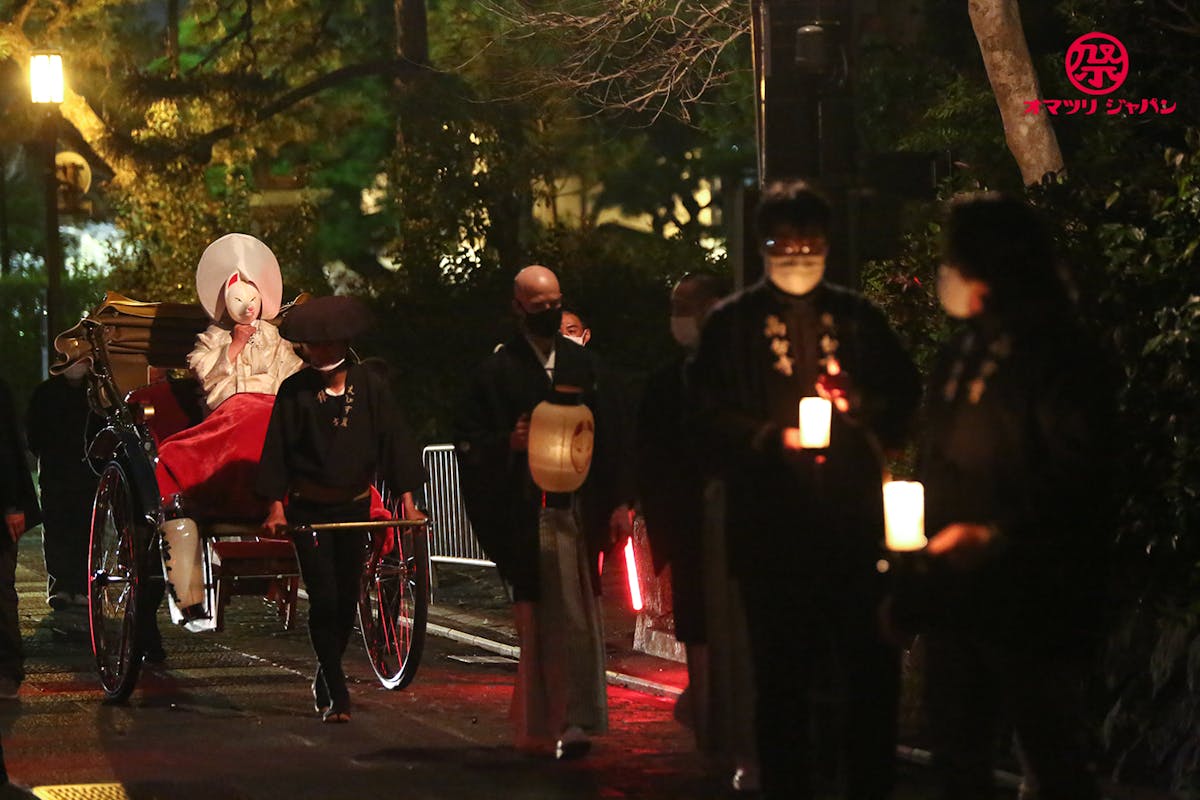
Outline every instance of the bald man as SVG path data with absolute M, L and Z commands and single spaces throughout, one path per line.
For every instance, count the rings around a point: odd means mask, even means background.
M 604 410 L 595 362 L 584 348 L 560 335 L 562 296 L 556 275 L 544 266 L 534 265 L 521 270 L 515 278 L 511 306 L 517 322 L 515 333 L 479 365 L 456 421 L 456 440 L 464 499 L 475 534 L 511 589 L 521 652 L 512 710 L 518 749 L 554 753 L 559 759 L 583 756 L 591 746 L 587 735 L 603 733 L 607 726 L 602 638 L 596 596 L 598 590 L 597 555 L 609 546 L 609 521 L 628 523 L 628 508 L 619 503 L 613 426 Z M 583 401 L 595 414 L 595 448 L 589 476 L 579 492 L 560 494 L 543 492 L 531 479 L 527 456 L 531 412 L 557 385 L 581 388 Z

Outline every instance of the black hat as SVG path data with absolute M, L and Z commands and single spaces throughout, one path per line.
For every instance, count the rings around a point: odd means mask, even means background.
M 348 341 L 367 331 L 373 323 L 372 315 L 365 303 L 356 297 L 346 296 L 326 296 L 312 299 L 288 309 L 279 328 L 282 337 L 292 342 L 317 342 Z

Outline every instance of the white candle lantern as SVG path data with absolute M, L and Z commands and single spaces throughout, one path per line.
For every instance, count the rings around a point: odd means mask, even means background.
M 883 494 L 886 530 L 886 543 L 889 550 L 900 552 L 909 552 L 923 549 L 927 542 L 924 529 L 924 487 L 920 482 L 908 481 L 890 481 L 883 484 Z
M 832 410 L 832 404 L 828 399 L 820 397 L 805 397 L 800 400 L 799 407 L 799 427 L 802 447 L 809 449 L 821 449 L 829 447 Z

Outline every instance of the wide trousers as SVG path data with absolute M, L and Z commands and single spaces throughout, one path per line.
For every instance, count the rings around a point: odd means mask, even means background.
M 849 585 L 818 590 L 784 571 L 764 569 L 758 579 L 741 581 L 753 654 L 756 691 L 756 729 L 763 795 L 770 800 L 806 800 L 814 796 L 814 772 L 819 762 L 840 764 L 847 799 L 880 800 L 890 796 L 894 785 L 899 687 L 899 652 L 879 637 L 873 598 Z M 823 721 L 814 708 L 827 708 Z M 816 758 L 817 747 L 825 758 Z
M 510 715 L 514 725 L 517 747 L 529 750 L 553 742 L 566 727 L 576 726 L 593 735 L 607 732 L 606 684 L 602 631 L 598 602 L 591 585 L 587 551 L 575 514 L 569 509 L 543 508 L 539 520 L 539 601 L 520 601 L 513 605 L 521 652 Z

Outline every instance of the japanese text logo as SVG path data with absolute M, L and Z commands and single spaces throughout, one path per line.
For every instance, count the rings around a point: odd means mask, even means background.
M 1052 116 L 1096 115 L 1119 116 L 1172 115 L 1178 107 L 1174 101 L 1160 97 L 1129 99 L 1117 97 L 1098 97 L 1113 93 L 1125 83 L 1130 71 L 1129 54 L 1123 43 L 1114 36 L 1097 30 L 1078 37 L 1068 48 L 1065 58 L 1065 73 L 1071 84 L 1079 91 L 1092 97 L 1055 99 L 1041 98 L 1024 101 L 1024 115 L 1037 115 L 1043 112 Z
M 1079 37 L 1070 46 L 1066 54 L 1065 67 L 1067 77 L 1078 90 L 1086 94 L 1095 95 L 1109 94 L 1117 89 L 1124 83 L 1129 71 L 1129 59 L 1127 49 L 1116 37 L 1100 32 L 1093 32 Z

